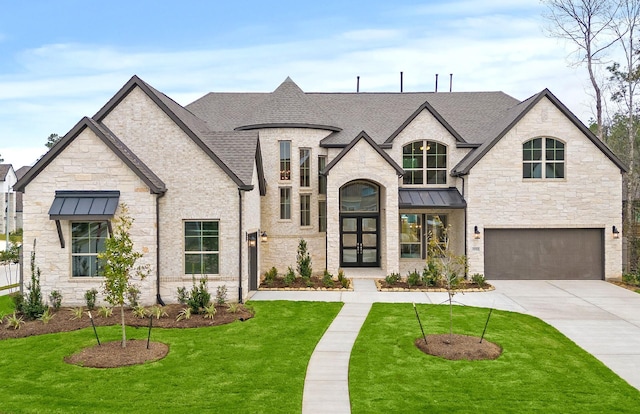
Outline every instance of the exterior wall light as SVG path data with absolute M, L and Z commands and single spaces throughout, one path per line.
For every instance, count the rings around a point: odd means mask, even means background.
M 474 227 L 474 239 L 480 239 L 481 235 L 481 232 L 479 230 L 477 225 L 475 226 Z
M 613 237 L 614 239 L 618 239 L 620 237 L 620 233 L 616 226 L 615 225 L 612 227 L 612 231 Z
M 266 243 L 268 241 L 268 237 L 266 232 L 264 230 L 261 234 L 261 241 L 262 243 Z

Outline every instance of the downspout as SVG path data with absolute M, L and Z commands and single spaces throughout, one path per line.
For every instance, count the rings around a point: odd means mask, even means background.
M 159 202 L 160 198 L 164 196 L 166 192 L 161 192 L 156 198 L 156 292 L 156 300 L 158 305 L 164 306 L 165 304 L 161 297 L 160 292 L 160 227 Z
M 467 210 L 465 194 L 465 183 L 464 176 L 460 175 L 459 177 L 462 181 L 462 196 L 465 201 L 464 214 L 464 252 L 465 258 L 468 258 L 468 245 L 467 238 L 468 240 L 467 217 Z M 465 279 L 468 279 L 468 266 L 465 266 Z
M 239 225 L 238 241 L 238 245 L 239 253 L 238 251 L 239 267 L 239 273 L 238 280 L 239 284 L 238 291 L 238 303 L 243 303 L 242 280 L 242 258 L 243 238 L 242 211 L 243 203 L 242 192 L 243 190 L 239 188 L 238 190 L 239 198 L 238 221 Z

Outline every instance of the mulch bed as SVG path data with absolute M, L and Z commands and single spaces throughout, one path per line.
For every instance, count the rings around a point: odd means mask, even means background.
M 416 339 L 415 344 L 421 351 L 427 354 L 451 360 L 492 360 L 498 358 L 502 353 L 502 348 L 496 344 L 483 339 L 481 343 L 479 337 L 454 334 L 432 334 L 426 336 L 426 343 L 423 337 Z
M 146 340 L 127 340 L 126 347 L 122 348 L 120 341 L 106 343 L 83 349 L 78 353 L 65 358 L 66 362 L 87 367 L 110 368 L 144 363 L 160 359 L 167 355 L 169 348 L 166 344 L 155 342 L 150 343 L 150 349 L 146 348 Z M 216 306 L 217 312 L 213 319 L 206 318 L 202 315 L 192 315 L 190 319 L 176 320 L 177 316 L 186 306 L 178 304 L 170 304 L 162 308 L 168 314 L 159 319 L 154 318 L 152 322 L 154 328 L 192 328 L 223 325 L 239 320 L 243 321 L 253 317 L 253 313 L 240 304 L 236 313 L 231 313 L 226 305 Z M 66 332 L 91 327 L 91 321 L 86 311 L 80 319 L 73 319 L 70 308 L 61 308 L 47 324 L 37 320 L 24 322 L 19 329 L 10 328 L 6 321 L 0 327 L 0 339 L 17 338 L 60 332 Z M 91 312 L 96 326 L 120 325 L 121 321 L 120 308 L 113 308 L 113 315 L 106 317 L 98 316 L 97 309 Z M 125 325 L 136 327 L 149 327 L 149 318 L 136 318 L 130 309 L 125 309 Z
M 446 287 L 442 285 L 432 286 L 425 286 L 424 284 L 414 285 L 409 285 L 405 279 L 401 279 L 401 280 L 392 284 L 387 283 L 385 279 L 378 279 L 375 281 L 379 291 L 421 291 L 442 292 L 447 291 Z M 495 290 L 495 287 L 486 282 L 483 286 L 467 281 L 461 281 L 457 287 L 453 289 L 454 291 L 469 292 L 477 291 L 478 292 Z
M 615 280 L 609 280 L 609 282 L 616 285 L 635 292 L 640 293 L 640 286 L 633 285 L 625 283 L 621 281 Z
M 285 282 L 283 277 L 279 276 L 267 284 L 263 279 L 260 284 L 259 290 L 339 290 L 337 291 L 353 290 L 352 284 L 349 279 L 349 288 L 342 287 L 340 281 L 334 280 L 334 287 L 329 287 L 325 286 L 321 277 L 315 276 L 310 277 L 308 285 L 301 277 L 296 277 L 294 281 L 288 284 Z

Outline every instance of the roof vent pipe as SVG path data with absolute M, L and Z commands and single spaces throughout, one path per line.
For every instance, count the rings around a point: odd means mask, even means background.
M 435 92 L 438 92 L 438 74 L 435 74 Z
M 356 92 L 359 93 L 360 87 L 360 77 L 358 74 L 357 79 L 357 88 Z
M 453 75 L 451 72 L 450 77 L 450 88 L 449 92 L 452 92 L 452 81 Z
M 403 90 L 403 73 L 401 70 L 400 75 L 400 91 L 402 94 Z

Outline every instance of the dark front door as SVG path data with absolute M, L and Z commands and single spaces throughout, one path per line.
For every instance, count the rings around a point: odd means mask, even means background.
M 342 215 L 340 224 L 341 238 L 341 258 L 340 262 L 342 267 L 379 267 L 379 239 L 378 235 L 379 223 L 379 215 L 375 214 L 369 214 L 367 215 Z

